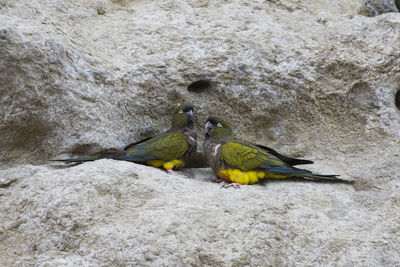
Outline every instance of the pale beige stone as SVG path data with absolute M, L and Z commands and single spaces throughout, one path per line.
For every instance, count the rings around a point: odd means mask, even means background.
M 395 105 L 395 94 L 400 88 L 400 13 L 387 13 L 373 17 L 362 16 L 364 1 L 290 0 L 250 1 L 131 1 L 38 0 L 24 1 L 5 0 L 0 5 L 0 193 L 0 265 L 79 266 L 125 265 L 140 266 L 182 265 L 237 266 L 287 265 L 394 266 L 399 263 L 400 157 L 400 112 Z M 355 185 L 288 181 L 273 181 L 262 185 L 244 186 L 239 190 L 221 189 L 220 185 L 208 182 L 213 175 L 210 169 L 189 169 L 184 172 L 190 179 L 168 175 L 163 171 L 131 163 L 106 160 L 60 169 L 46 163 L 49 159 L 97 152 L 122 146 L 168 129 L 173 107 L 182 102 L 192 102 L 196 107 L 200 143 L 207 114 L 221 115 L 231 122 L 238 136 L 247 140 L 270 146 L 286 154 L 314 160 L 313 171 L 356 180 Z

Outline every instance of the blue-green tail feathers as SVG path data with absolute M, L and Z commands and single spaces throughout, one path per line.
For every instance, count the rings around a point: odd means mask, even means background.
M 111 159 L 129 161 L 139 163 L 143 163 L 147 161 L 148 160 L 153 159 L 153 157 L 147 157 L 149 158 L 144 157 L 136 156 L 131 155 L 125 152 L 119 152 L 121 153 L 116 152 L 118 153 L 100 154 L 102 155 L 88 157 L 76 158 L 61 159 L 51 160 L 52 161 L 68 163 L 80 163 L 93 161 L 101 159 Z
M 71 163 L 81 163 L 85 162 L 94 161 L 100 159 L 98 156 L 93 156 L 95 157 L 89 157 L 77 158 L 61 159 L 49 160 L 52 161 L 58 162 Z
M 276 166 L 265 169 L 264 170 L 264 171 L 275 174 L 280 175 L 288 175 L 288 177 L 309 179 L 311 180 L 322 181 L 343 182 L 348 183 L 352 183 L 353 181 L 338 178 L 338 175 L 329 175 L 315 174 L 310 171 L 302 169 L 292 167 L 288 166 Z

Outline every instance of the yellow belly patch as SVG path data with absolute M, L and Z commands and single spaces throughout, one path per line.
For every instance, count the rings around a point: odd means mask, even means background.
M 158 168 L 161 167 L 164 163 L 164 161 L 160 160 L 150 160 L 146 162 L 147 165 Z
M 241 184 L 254 184 L 258 182 L 260 180 L 266 178 L 273 178 L 275 179 L 286 178 L 289 176 L 287 175 L 281 175 L 269 173 L 261 171 L 242 171 L 238 169 L 224 169 L 224 170 L 219 171 L 218 176 L 228 181 Z
M 175 170 L 180 169 L 184 166 L 184 162 L 180 160 L 171 160 L 173 161 L 166 162 L 163 164 L 163 168 L 166 170 L 170 170 L 174 169 Z
M 265 172 L 259 171 L 249 171 L 245 172 L 238 169 L 224 169 L 226 170 L 221 170 L 218 174 L 218 176 L 224 179 L 235 183 L 244 184 L 252 184 L 257 183 L 261 178 L 262 180 L 265 176 Z
M 161 160 L 150 160 L 146 162 L 147 165 L 158 168 L 162 167 L 166 170 L 172 170 L 172 169 L 176 170 L 181 168 L 184 167 L 184 162 L 180 160 L 174 160 L 166 162 Z
M 172 170 L 172 169 L 176 170 L 181 168 L 184 167 L 184 162 L 180 160 L 174 160 L 166 162 L 161 160 L 150 160 L 146 162 L 147 165 L 158 168 L 162 167 L 166 170 Z

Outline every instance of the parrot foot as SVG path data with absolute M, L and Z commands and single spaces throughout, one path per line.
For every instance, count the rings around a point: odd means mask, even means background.
M 238 183 L 231 183 L 229 184 L 225 184 L 220 188 L 228 188 L 232 187 L 236 189 L 240 189 L 240 184 Z
M 170 170 L 166 170 L 168 174 L 174 175 L 187 179 L 188 179 L 190 178 L 186 176 L 175 172 L 173 170 L 169 169 Z

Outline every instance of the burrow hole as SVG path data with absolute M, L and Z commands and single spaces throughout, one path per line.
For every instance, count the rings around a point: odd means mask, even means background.
M 187 91 L 198 93 L 206 91 L 212 88 L 212 84 L 210 81 L 206 80 L 199 80 L 190 84 L 187 89 L 189 90 Z
M 395 103 L 396 107 L 400 110 L 400 89 L 399 89 L 396 94 L 395 97 Z

